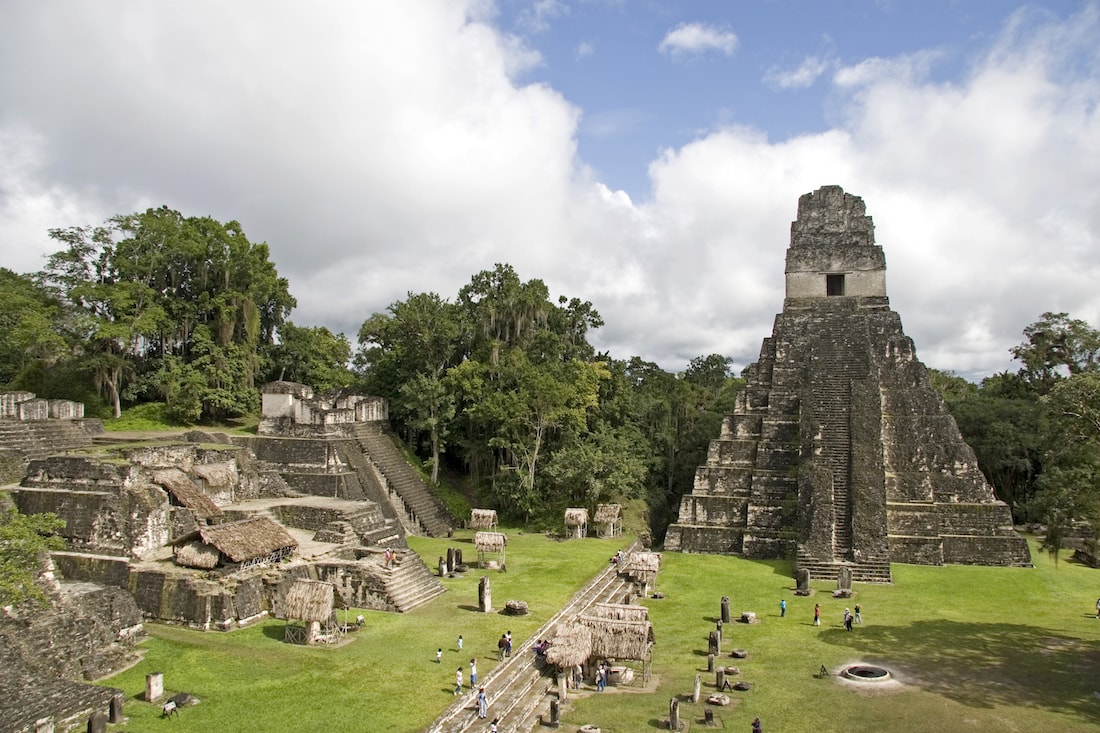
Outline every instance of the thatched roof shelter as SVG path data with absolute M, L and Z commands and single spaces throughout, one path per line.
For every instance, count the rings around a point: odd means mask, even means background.
M 470 519 L 468 524 L 469 528 L 477 530 L 493 530 L 497 525 L 498 519 L 496 510 L 488 509 L 472 509 Z
M 584 508 L 566 508 L 565 513 L 564 522 L 566 527 L 572 529 L 574 538 L 582 538 L 587 534 L 588 514 L 588 510 Z
M 592 655 L 599 658 L 612 658 L 618 660 L 627 660 L 648 661 L 651 656 L 651 649 L 655 639 L 652 623 L 648 621 L 630 621 L 582 616 L 577 621 L 590 628 L 592 636 Z
M 565 511 L 565 525 L 569 527 L 586 526 L 588 522 L 588 510 L 585 508 L 567 508 Z
M 253 517 L 247 519 L 211 526 L 200 526 L 198 530 L 178 539 L 175 544 L 181 546 L 197 541 L 218 551 L 221 562 L 236 563 L 252 563 L 266 561 L 276 561 L 297 552 L 298 542 L 282 525 L 268 517 Z
M 503 533 L 487 532 L 482 531 L 475 534 L 475 544 L 480 552 L 502 552 L 507 544 L 507 535 Z
M 506 562 L 505 556 L 507 541 L 507 535 L 503 533 L 480 531 L 475 534 L 475 543 L 478 553 L 478 559 L 479 567 L 485 567 L 486 554 L 497 554 L 500 565 L 503 568 Z
M 216 568 L 222 554 L 214 547 L 197 542 L 190 542 L 174 549 L 174 561 L 181 566 L 207 570 Z
M 652 552 L 633 552 L 626 557 L 619 572 L 628 576 L 637 582 L 649 585 L 654 585 L 661 563 L 661 554 Z
M 621 504 L 598 504 L 595 512 L 594 523 L 603 527 L 603 536 L 615 536 L 622 533 L 622 518 L 623 512 Z
M 223 513 L 220 507 L 180 469 L 174 468 L 153 471 L 153 481 L 163 487 L 172 497 L 179 504 L 193 511 L 199 518 L 206 519 L 222 517 Z
M 648 607 L 639 605 L 599 603 L 588 610 L 585 615 L 592 618 L 635 621 L 648 621 Z
M 299 579 L 294 582 L 284 600 L 283 612 L 287 623 L 284 630 L 284 641 L 302 643 L 333 643 L 343 637 L 344 629 L 338 622 L 335 612 L 336 604 L 339 600 L 334 584 L 322 581 L 306 579 Z M 292 621 L 304 621 L 304 626 L 293 625 Z
M 568 669 L 585 663 L 592 657 L 592 630 L 587 626 L 576 622 L 568 624 L 559 624 L 556 628 L 554 635 L 545 657 L 548 663 L 555 665 L 562 669 Z
M 332 617 L 335 606 L 335 586 L 328 582 L 306 579 L 297 579 L 288 592 L 284 601 L 284 615 L 287 620 L 299 620 L 310 622 L 328 623 Z

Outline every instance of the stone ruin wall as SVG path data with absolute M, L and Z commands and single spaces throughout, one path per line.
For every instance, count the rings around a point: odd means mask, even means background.
M 357 563 L 353 552 L 345 561 L 292 564 L 210 576 L 164 563 L 134 564 L 199 527 L 191 510 L 173 504 L 166 489 L 152 483 L 154 472 L 170 466 L 182 471 L 218 504 L 226 507 L 224 522 L 250 515 L 233 510 L 230 499 L 254 498 L 260 483 L 256 476 L 264 461 L 252 458 L 247 446 L 174 444 L 123 449 L 117 458 L 58 456 L 34 461 L 21 486 L 12 492 L 14 504 L 24 513 L 54 512 L 65 520 L 69 551 L 55 554 L 55 561 L 64 578 L 129 590 L 144 617 L 201 629 L 228 630 L 279 610 L 288 585 L 297 577 L 320 576 L 337 584 L 345 598 L 360 607 L 392 610 L 383 581 L 369 564 Z M 365 501 L 351 514 L 327 507 L 290 504 L 272 506 L 271 513 L 286 526 L 317 531 L 334 522 L 343 522 L 362 537 L 386 523 L 377 504 Z M 290 439 L 260 440 L 273 451 L 288 447 L 292 459 L 301 460 L 303 469 L 324 454 L 323 441 Z
M 357 425 L 367 422 L 388 422 L 388 403 L 384 398 L 354 394 L 343 391 L 316 397 L 311 387 L 298 383 L 280 381 L 267 384 L 261 388 L 261 420 L 258 427 L 259 435 L 273 435 L 307 437 L 318 437 L 335 434 L 351 435 Z
M 52 419 L 73 420 L 84 418 L 84 407 L 83 403 L 60 399 L 49 399 L 37 398 L 34 393 L 22 391 L 0 393 L 0 419 L 11 419 L 23 421 Z

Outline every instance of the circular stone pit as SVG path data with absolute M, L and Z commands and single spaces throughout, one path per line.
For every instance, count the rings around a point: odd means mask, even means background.
M 855 664 L 847 667 L 841 672 L 842 676 L 849 680 L 873 684 L 890 681 L 894 678 L 888 669 L 875 665 L 865 664 Z

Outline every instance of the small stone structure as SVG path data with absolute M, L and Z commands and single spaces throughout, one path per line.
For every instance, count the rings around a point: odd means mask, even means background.
M 388 403 L 384 398 L 354 394 L 346 391 L 340 391 L 324 396 L 315 396 L 312 388 L 306 385 L 292 382 L 278 381 L 261 386 L 261 405 L 262 415 L 257 432 L 262 435 L 291 435 L 303 437 L 315 437 L 333 433 L 351 434 L 356 423 L 383 421 L 388 421 Z
M 671 551 L 708 552 L 758 558 L 796 557 L 797 566 L 820 578 L 835 578 L 841 565 L 850 567 L 855 581 L 890 581 L 890 561 L 923 564 L 1030 565 L 1027 542 L 1013 530 L 1010 509 L 996 498 L 929 378 L 886 295 L 884 254 L 862 200 L 833 185 L 801 196 L 786 258 L 786 297 L 770 338 L 765 339 L 757 362 L 748 369 L 748 385 L 737 397 L 735 413 L 724 421 L 720 436 L 712 442 L 706 464 L 698 469 L 692 493 L 681 498 L 677 522 L 666 533 L 665 548 Z
M 78 420 L 84 418 L 84 403 L 61 399 L 52 399 L 48 400 L 36 397 L 35 393 L 24 391 L 0 393 L 0 419 L 13 419 L 22 421 L 54 419 L 67 420 Z

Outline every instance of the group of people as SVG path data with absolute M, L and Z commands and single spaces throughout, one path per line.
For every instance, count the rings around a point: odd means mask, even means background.
M 601 662 L 598 667 L 596 673 L 596 686 L 598 692 L 603 692 L 607 685 L 609 680 L 610 670 L 610 666 L 605 662 Z
M 512 650 L 512 645 L 511 630 L 505 632 L 498 641 L 498 661 L 503 661 L 506 657 L 510 657 Z
M 844 609 L 843 623 L 847 631 L 852 631 L 853 621 L 862 625 L 861 608 L 860 604 L 856 604 L 853 613 L 847 608 Z
M 854 606 L 854 612 L 848 608 L 844 608 L 843 625 L 848 631 L 852 630 L 853 623 L 862 624 L 861 607 L 860 603 Z M 815 602 L 813 620 L 813 626 L 821 626 L 821 605 Z M 786 606 L 785 601 L 781 601 L 781 617 L 785 616 Z M 1100 614 L 1100 601 L 1098 601 L 1098 614 Z
M 545 656 L 547 650 L 550 648 L 551 644 L 550 640 L 540 640 L 542 639 L 536 641 L 532 648 L 537 657 L 541 658 Z
M 386 547 L 383 554 L 384 568 L 390 568 L 394 566 L 396 562 L 396 553 L 394 549 Z

